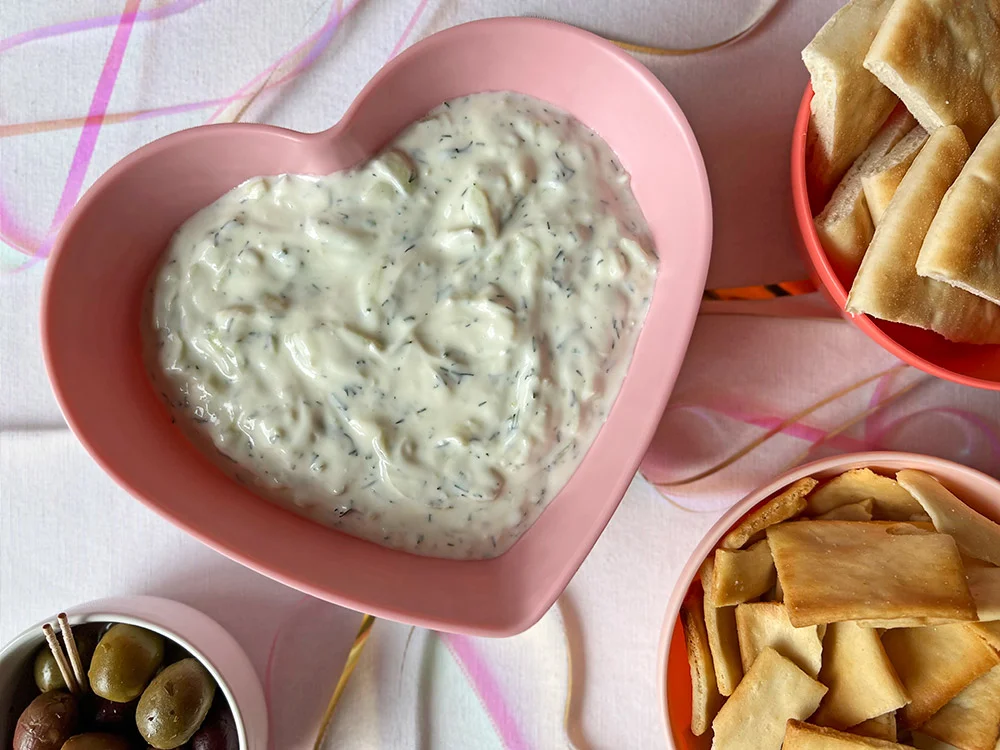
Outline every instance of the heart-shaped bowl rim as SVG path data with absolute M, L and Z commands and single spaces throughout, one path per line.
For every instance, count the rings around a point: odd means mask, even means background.
M 653 434 L 680 367 L 701 301 L 711 248 L 711 203 L 704 164 L 692 131 L 678 105 L 651 72 L 613 44 L 577 28 L 539 19 L 499 18 L 452 27 L 415 44 L 385 66 L 362 91 L 339 123 L 320 133 L 307 134 L 261 125 L 209 125 L 170 135 L 134 152 L 100 178 L 71 212 L 59 236 L 47 270 L 42 307 L 43 342 L 49 376 L 65 418 L 91 455 L 117 483 L 158 513 L 232 559 L 311 595 L 358 610 L 428 628 L 495 636 L 517 634 L 538 620 L 557 598 L 599 537 L 632 479 Z M 577 117 L 607 140 L 633 178 L 633 190 L 645 214 L 662 261 L 650 307 L 625 381 L 604 425 L 579 468 L 530 529 L 503 555 L 484 561 L 454 561 L 412 556 L 336 532 L 262 500 L 223 475 L 178 434 L 134 353 L 139 341 L 139 271 L 149 274 L 169 235 L 183 219 L 208 202 L 202 194 L 225 183 L 226 189 L 256 174 L 296 171 L 323 174 L 355 164 L 387 143 L 398 131 L 448 98 L 489 90 L 512 90 L 542 98 Z M 155 183 L 166 175 L 172 180 L 170 192 Z

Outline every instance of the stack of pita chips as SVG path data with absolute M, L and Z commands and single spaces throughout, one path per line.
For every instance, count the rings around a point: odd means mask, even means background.
M 851 287 L 846 310 L 934 331 L 955 342 L 1000 344 L 1000 21 L 1000 3 L 995 0 L 852 0 L 831 19 L 802 53 L 815 91 L 810 127 L 808 167 L 814 189 L 833 196 L 815 220 L 818 235 L 839 278 Z
M 701 589 L 691 591 L 681 610 L 692 682 L 692 734 L 712 737 L 712 750 L 902 750 L 916 748 L 1000 750 L 1000 526 L 971 509 L 934 478 L 919 471 L 903 470 L 893 478 L 861 467 L 824 481 L 804 477 L 745 517 L 722 541 L 701 567 Z

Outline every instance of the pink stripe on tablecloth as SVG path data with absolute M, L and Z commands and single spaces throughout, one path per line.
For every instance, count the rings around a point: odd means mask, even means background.
M 117 15 L 106 16 L 61 23 L 20 32 L 4 39 L 0 40 L 0 53 L 37 40 L 61 36 L 77 32 L 112 26 L 120 21 L 121 16 Z M 184 12 L 203 3 L 208 0 L 177 0 L 151 9 L 137 12 L 134 21 L 139 22 L 154 21 Z
M 83 127 L 61 196 L 47 236 L 35 254 L 35 260 L 42 259 L 48 256 L 57 230 L 69 212 L 79 196 L 101 127 L 103 117 L 106 112 L 120 69 L 141 0 L 127 0 L 126 4 L 92 98 L 87 124 Z
M 528 745 L 522 736 L 515 718 L 508 708 L 502 692 L 485 662 L 479 654 L 470 638 L 458 634 L 438 633 L 473 687 L 507 750 L 527 750 Z
M 402 34 L 392 49 L 389 56 L 390 61 L 400 52 L 420 17 L 423 13 L 428 3 L 428 0 L 421 0 L 417 8 L 407 24 Z

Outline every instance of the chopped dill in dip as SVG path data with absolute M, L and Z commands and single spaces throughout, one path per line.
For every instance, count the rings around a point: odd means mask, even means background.
M 628 176 L 607 144 L 575 119 L 534 98 L 508 93 L 487 93 L 447 102 L 401 133 L 377 158 L 353 170 L 320 177 L 286 175 L 250 179 L 192 217 L 176 232 L 154 277 L 144 328 L 149 369 L 180 426 L 228 472 L 260 494 L 320 522 L 384 545 L 420 554 L 456 558 L 485 558 L 501 554 L 529 527 L 578 466 L 618 394 L 652 293 L 657 268 L 646 224 L 630 190 Z

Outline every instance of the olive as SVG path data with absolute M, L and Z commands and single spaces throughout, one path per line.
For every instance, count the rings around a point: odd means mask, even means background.
M 212 708 L 201 727 L 193 736 L 190 742 L 191 750 L 239 750 L 239 741 L 234 718 L 227 702 L 224 698 L 217 696 Z
M 41 647 L 36 655 L 34 665 L 34 677 L 36 685 L 41 692 L 66 688 L 65 682 L 49 647 L 46 645 Z M 87 628 L 83 626 L 78 626 L 73 629 L 74 639 L 84 670 L 88 668 L 97 641 L 93 628 Z
M 127 703 L 139 697 L 163 660 L 165 646 L 163 637 L 146 629 L 126 624 L 116 624 L 105 633 L 95 649 L 88 674 L 91 688 L 97 696 L 119 703 Z
M 105 726 L 112 726 L 130 723 L 134 717 L 137 700 L 127 703 L 113 702 L 95 695 L 89 708 L 89 714 L 94 724 Z
M 61 750 L 129 750 L 129 744 L 126 739 L 112 734 L 104 733 L 87 733 L 73 736 L 63 744 Z
M 35 684 L 42 693 L 50 691 L 63 689 L 67 687 L 55 659 L 47 645 L 38 650 L 34 663 L 34 676 Z
M 33 700 L 22 713 L 16 724 L 13 741 L 13 750 L 60 750 L 66 740 L 74 731 L 78 716 L 78 710 L 76 698 L 67 692 L 55 690 L 44 693 Z
M 185 744 L 201 726 L 212 704 L 216 688 L 214 680 L 198 659 L 188 658 L 170 665 L 151 682 L 140 698 L 136 713 L 136 723 L 144 739 L 152 746 L 161 750 L 171 750 Z

